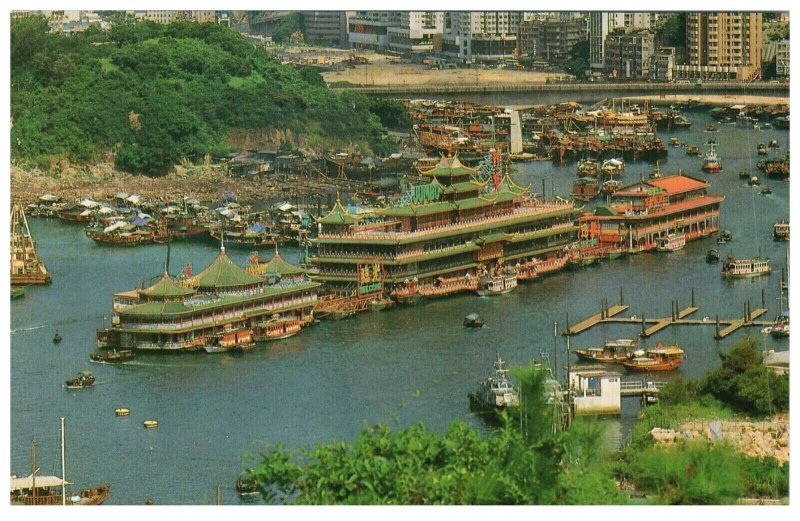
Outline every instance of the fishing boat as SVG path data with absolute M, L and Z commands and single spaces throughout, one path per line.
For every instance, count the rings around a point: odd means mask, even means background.
M 632 371 L 642 372 L 659 371 L 670 371 L 678 368 L 685 359 L 685 352 L 676 345 L 666 346 L 660 342 L 655 346 L 657 347 L 634 351 L 628 359 L 622 362 L 623 366 Z
M 709 249 L 706 255 L 706 261 L 707 263 L 711 263 L 718 262 L 720 259 L 720 255 L 717 249 Z
M 682 232 L 677 233 L 671 233 L 664 237 L 660 237 L 656 239 L 656 251 L 663 252 L 670 252 L 682 249 L 686 243 L 686 235 Z
M 654 170 L 649 175 L 650 179 L 659 179 L 663 177 L 660 169 L 660 165 L 658 161 L 656 161 L 656 165 Z
M 718 156 L 716 152 L 716 146 L 713 142 L 708 144 L 709 150 L 704 157 L 704 161 L 702 166 L 702 170 L 709 172 L 716 172 L 722 170 L 722 161 Z
M 57 329 L 52 340 L 54 344 L 60 343 L 62 339 L 62 336 L 58 333 Z
M 752 176 L 748 182 L 748 184 L 751 186 L 757 186 L 761 184 L 761 183 L 760 179 L 756 176 Z
M 708 132 L 713 132 L 717 131 L 717 129 L 716 125 L 712 124 L 708 124 L 706 130 Z
M 35 242 L 31 235 L 24 211 L 19 204 L 13 204 L 11 215 L 10 242 L 10 281 L 12 285 L 41 284 L 47 284 L 51 282 L 51 276 L 44 264 L 38 256 L 36 250 Z
M 257 342 L 264 341 L 285 339 L 295 335 L 300 332 L 302 326 L 300 320 L 292 316 L 286 316 L 282 317 L 276 314 L 267 321 L 257 326 L 253 332 L 253 339 Z
M 600 193 L 599 188 L 599 183 L 597 179 L 592 177 L 582 177 L 575 180 L 570 196 L 576 200 L 587 202 L 595 198 Z
M 612 179 L 604 182 L 603 183 L 601 188 L 601 192 L 609 195 L 621 189 L 622 185 L 620 181 Z
M 726 244 L 726 243 L 731 241 L 733 237 L 731 232 L 727 230 L 721 230 L 718 232 L 717 239 L 717 243 L 720 244 Z
M 515 407 L 519 406 L 519 391 L 513 384 L 509 378 L 509 371 L 507 362 L 501 359 L 498 352 L 497 360 L 493 363 L 493 374 L 480 382 L 478 389 L 474 392 L 469 394 L 470 403 L 472 408 L 481 409 L 489 408 L 496 409 L 502 409 L 508 407 Z
M 679 139 L 676 137 L 670 137 L 668 142 L 670 146 L 677 147 L 680 145 Z
M 788 241 L 790 234 L 790 226 L 788 221 L 783 220 L 773 225 L 773 237 L 775 241 Z
M 253 329 L 240 328 L 238 329 L 230 329 L 225 331 L 220 334 L 213 337 L 211 343 L 202 346 L 202 349 L 208 353 L 216 353 L 232 351 L 245 351 L 250 350 L 256 347 L 253 335 Z
M 477 293 L 481 296 L 489 296 L 500 295 L 508 293 L 517 287 L 517 280 L 515 272 L 513 268 L 507 267 L 502 268 L 498 268 L 495 274 L 491 275 L 486 273 L 479 277 Z
M 579 176 L 584 177 L 584 176 L 595 177 L 597 176 L 600 170 L 600 165 L 595 158 L 586 158 L 578 161 L 577 166 L 577 171 Z
M 62 417 L 61 430 L 61 477 L 53 476 L 37 475 L 39 468 L 36 463 L 36 443 L 32 443 L 31 454 L 32 459 L 31 474 L 26 477 L 11 476 L 10 485 L 10 505 L 100 505 L 110 497 L 110 484 L 105 484 L 85 489 L 81 489 L 71 494 L 67 491 L 67 487 L 74 484 L 66 480 L 64 438 L 65 440 L 64 421 Z
M 768 146 L 771 148 L 779 148 L 780 146 L 778 141 L 773 139 L 773 140 L 770 141 Z
M 699 147 L 695 145 L 691 145 L 687 147 L 686 152 L 687 155 L 699 156 L 701 152 Z
M 638 341 L 634 339 L 618 339 L 608 341 L 601 347 L 593 347 L 585 349 L 577 349 L 574 351 L 579 359 L 595 362 L 614 363 L 620 363 L 629 358 L 630 354 L 635 347 Z
M 74 378 L 66 381 L 65 385 L 67 389 L 81 389 L 89 387 L 95 383 L 95 378 L 91 371 L 87 370 L 79 372 L 77 376 Z
M 90 354 L 90 360 L 94 362 L 103 363 L 117 363 L 134 358 L 134 350 L 119 350 L 113 349 L 103 353 L 94 353 Z
M 465 327 L 470 328 L 479 328 L 483 327 L 484 323 L 481 317 L 476 313 L 471 313 L 465 317 L 463 323 Z
M 24 287 L 14 287 L 12 286 L 10 290 L 10 297 L 12 300 L 24 297 L 26 291 Z
M 618 159 L 612 158 L 604 161 L 601 167 L 601 171 L 604 175 L 611 176 L 622 174 L 624 170 L 624 162 L 622 159 Z
M 723 264 L 722 275 L 727 278 L 740 278 L 760 276 L 769 274 L 771 271 L 771 267 L 769 258 L 761 257 L 746 259 L 737 259 L 730 253 Z
M 757 154 L 762 156 L 766 156 L 768 154 L 768 150 L 765 144 L 761 143 L 757 145 Z

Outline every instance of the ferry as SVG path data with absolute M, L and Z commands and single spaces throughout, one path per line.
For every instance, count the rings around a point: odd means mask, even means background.
M 676 345 L 666 346 L 660 342 L 655 347 L 642 350 L 634 351 L 629 358 L 622 363 L 624 367 L 632 371 L 640 372 L 661 371 L 670 371 L 676 369 L 681 365 L 685 358 L 685 352 Z
M 723 264 L 722 275 L 727 278 L 740 278 L 760 276 L 769 274 L 771 271 L 771 267 L 769 258 L 759 257 L 748 259 L 737 259 L 730 253 Z
M 788 241 L 790 234 L 790 226 L 788 221 L 784 220 L 774 224 L 773 227 L 773 237 L 775 241 Z
M 722 161 L 718 156 L 716 152 L 716 145 L 713 143 L 709 143 L 709 150 L 704 157 L 704 162 L 702 166 L 702 170 L 709 172 L 716 172 L 722 170 Z
M 619 339 L 607 341 L 602 347 L 595 347 L 584 349 L 576 349 L 575 352 L 579 359 L 587 360 L 593 362 L 620 363 L 628 359 L 632 351 L 639 342 L 634 339 Z
M 517 278 L 514 270 L 510 268 L 499 268 L 495 274 L 491 275 L 485 274 L 479 278 L 478 288 L 476 291 L 478 295 L 485 296 L 502 295 L 510 292 L 518 286 Z
M 686 238 L 685 234 L 681 232 L 682 233 L 673 233 L 657 239 L 656 251 L 663 252 L 670 252 L 682 249 L 686 243 Z
M 285 339 L 295 335 L 300 332 L 302 325 L 299 319 L 290 317 L 284 319 L 278 315 L 265 322 L 256 326 L 253 338 L 256 342 L 264 341 Z

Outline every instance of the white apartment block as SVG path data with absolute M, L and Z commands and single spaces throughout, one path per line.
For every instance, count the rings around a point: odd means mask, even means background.
M 400 52 L 428 52 L 441 50 L 441 41 L 444 24 L 444 13 L 431 11 L 411 11 L 400 13 L 398 25 L 386 28 L 389 38 L 388 45 L 390 49 Z
M 389 44 L 389 35 L 388 31 L 389 27 L 396 27 L 400 25 L 401 12 L 377 11 L 356 11 L 353 17 L 348 20 L 348 41 L 351 47 L 356 48 L 387 49 Z
M 776 66 L 776 75 L 782 77 L 790 77 L 790 40 L 785 39 L 775 42 L 776 46 L 775 56 Z
M 478 61 L 515 58 L 518 28 L 524 13 L 517 11 L 501 11 L 497 12 L 446 12 L 445 30 L 443 38 L 443 50 L 444 54 L 470 63 Z

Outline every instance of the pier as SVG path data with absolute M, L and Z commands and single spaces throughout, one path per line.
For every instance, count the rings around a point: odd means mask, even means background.
M 667 382 L 663 381 L 641 380 L 630 380 L 626 381 L 622 380 L 620 384 L 620 393 L 622 397 L 653 395 L 657 395 L 661 389 Z
M 764 291 L 761 292 L 761 307 L 752 310 L 749 300 L 743 303 L 743 315 L 739 318 L 732 318 L 720 319 L 718 314 L 713 320 L 708 317 L 701 319 L 692 319 L 686 318 L 700 310 L 695 304 L 694 288 L 692 288 L 691 299 L 691 305 L 681 309 L 677 299 L 672 301 L 670 317 L 648 318 L 643 314 L 639 316 L 623 317 L 618 316 L 630 307 L 623 302 L 622 290 L 620 290 L 620 303 L 609 307 L 607 299 L 601 301 L 600 312 L 590 316 L 574 325 L 569 325 L 569 315 L 567 315 L 567 325 L 562 334 L 566 336 L 574 336 L 600 324 L 612 323 L 641 325 L 640 337 L 647 338 L 672 325 L 688 325 L 715 326 L 714 339 L 723 339 L 743 327 L 762 326 L 770 326 L 772 321 L 757 320 L 768 311 L 764 303 Z

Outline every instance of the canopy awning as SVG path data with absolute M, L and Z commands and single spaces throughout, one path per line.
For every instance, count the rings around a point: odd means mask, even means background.
M 79 205 L 88 208 L 94 208 L 98 206 L 100 206 L 100 204 L 90 199 L 85 199 L 81 201 L 80 200 Z
M 57 201 L 61 199 L 59 197 L 52 194 L 46 194 L 39 197 L 39 201 L 52 202 Z
M 51 487 L 61 486 L 62 484 L 67 485 L 72 485 L 72 483 L 67 481 L 62 481 L 61 478 L 54 476 L 36 476 L 35 483 L 36 488 Z M 10 481 L 10 491 L 28 489 L 32 489 L 34 485 L 33 475 L 22 478 L 16 478 L 12 477 Z

